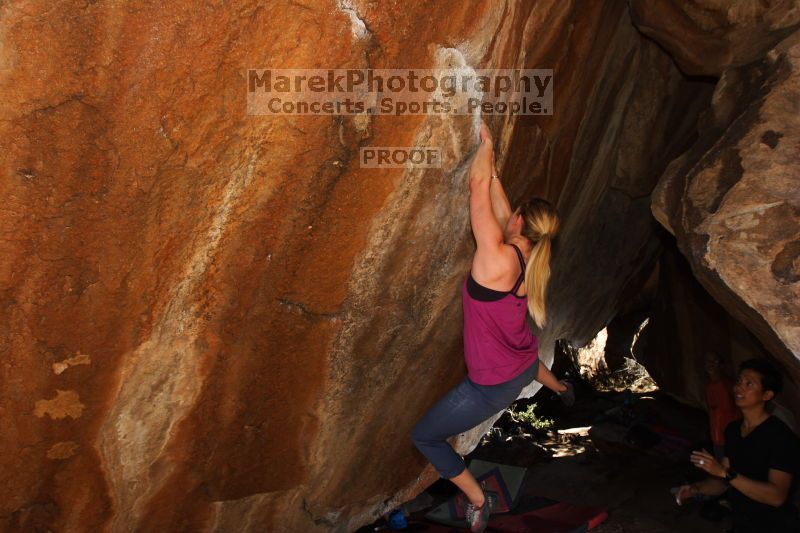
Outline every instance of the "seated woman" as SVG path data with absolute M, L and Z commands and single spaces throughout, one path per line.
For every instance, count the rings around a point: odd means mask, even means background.
M 697 483 L 681 487 L 678 497 L 683 500 L 697 495 L 718 496 L 726 492 L 732 508 L 735 533 L 788 532 L 800 532 L 800 521 L 796 508 L 787 502 L 793 480 L 800 469 L 800 440 L 782 421 L 768 412 L 765 405 L 781 390 L 781 374 L 765 359 L 750 359 L 741 365 L 738 379 L 734 388 L 736 405 L 741 409 L 744 418 L 730 423 L 725 430 L 726 447 L 725 456 L 721 463 L 705 450 L 692 452 L 691 463 L 713 476 Z

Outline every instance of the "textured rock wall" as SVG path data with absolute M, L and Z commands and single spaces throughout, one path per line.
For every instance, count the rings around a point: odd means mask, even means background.
M 450 57 L 475 64 L 495 58 L 515 63 L 527 15 L 514 9 L 494 10 L 488 4 L 451 2 L 410 8 L 400 2 L 356 11 L 345 3 L 125 4 L 20 2 L 1 6 L 3 63 L 0 167 L 3 175 L 2 332 L 2 410 L 0 518 L 5 529 L 76 531 L 291 530 L 347 529 L 370 518 L 395 491 L 417 478 L 420 463 L 402 432 L 411 426 L 404 397 L 419 380 L 420 364 L 439 377 L 461 370 L 456 356 L 457 330 L 440 326 L 458 309 L 450 289 L 466 255 L 464 207 L 450 213 L 447 204 L 463 198 L 463 173 L 453 173 L 474 144 L 474 120 L 420 122 L 419 117 L 360 122 L 350 117 L 263 118 L 245 116 L 245 68 L 268 66 L 332 66 L 433 65 Z M 417 139 L 453 147 L 445 172 L 429 175 L 358 170 L 352 155 L 360 144 L 411 145 Z
M 737 366 L 744 360 L 755 357 L 772 357 L 755 335 L 741 322 L 732 317 L 728 311 L 709 294 L 693 275 L 690 265 L 671 238 L 666 238 L 653 275 L 656 285 L 648 296 L 650 300 L 645 312 L 650 319 L 633 348 L 637 360 L 643 364 L 662 389 L 686 402 L 701 408 L 706 408 L 705 389 L 707 377 L 704 367 L 705 354 L 710 350 L 720 354 L 723 364 L 723 373 L 735 378 Z M 796 413 L 800 400 L 796 385 L 789 383 L 776 402 Z
M 633 21 L 642 32 L 661 44 L 672 56 L 683 71 L 690 75 L 711 76 L 718 77 L 729 67 L 741 66 L 761 59 L 765 52 L 794 31 L 800 23 L 800 4 L 795 0 L 740 0 L 733 2 L 721 0 L 630 0 Z
M 657 219 L 676 236 L 678 246 L 688 260 L 694 275 L 725 311 L 757 337 L 763 348 L 752 348 L 751 356 L 765 352 L 777 360 L 786 372 L 791 385 L 785 401 L 796 410 L 800 410 L 800 402 L 795 391 L 800 376 L 800 181 L 800 34 L 794 33 L 769 51 L 761 50 L 761 58 L 743 66 L 729 66 L 722 74 L 713 97 L 713 105 L 698 124 L 699 138 L 694 146 L 671 164 L 661 178 L 653 198 L 653 211 Z M 800 4 L 794 3 L 796 15 Z
M 104 531 L 348 531 L 370 520 L 436 478 L 408 440 L 409 429 L 426 408 L 463 377 L 458 287 L 472 254 L 466 207 L 466 168 L 475 145 L 478 117 L 246 117 L 244 70 L 253 67 L 387 67 L 444 65 L 555 68 L 555 115 L 531 119 L 491 118 L 502 169 L 513 203 L 537 193 L 556 201 L 566 220 L 554 261 L 552 324 L 542 337 L 547 361 L 557 337 L 583 343 L 605 324 L 657 251 L 648 195 L 667 163 L 691 144 L 697 115 L 708 103 L 710 84 L 685 81 L 667 55 L 633 30 L 625 2 L 361 2 L 103 3 L 18 1 L 0 4 L 0 186 L 3 194 L 0 284 L 0 527 L 5 530 Z M 354 155 L 363 145 L 446 147 L 442 170 L 360 170 Z M 477 442 L 472 433 L 458 440 L 463 451 Z

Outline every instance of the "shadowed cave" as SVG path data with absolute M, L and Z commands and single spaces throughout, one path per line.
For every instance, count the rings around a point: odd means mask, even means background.
M 795 0 L 720 2 L 708 0 L 502 0 L 415 2 L 354 0 L 196 3 L 0 2 L 0 166 L 3 197 L 0 266 L 0 531 L 357 531 L 436 484 L 438 476 L 414 447 L 408 434 L 423 412 L 464 377 L 460 286 L 474 251 L 468 216 L 468 168 L 478 143 L 479 115 L 252 115 L 247 112 L 248 68 L 347 69 L 553 69 L 553 107 L 551 115 L 486 115 L 505 189 L 513 205 L 538 195 L 558 206 L 563 226 L 554 246 L 547 329 L 539 332 L 541 361 L 580 382 L 581 408 L 570 413 L 534 384 L 525 390 L 516 410 L 537 401 L 541 416 L 555 420 L 552 430 L 522 440 L 523 454 L 491 436 L 517 428 L 505 412 L 453 440 L 459 453 L 531 462 L 529 475 L 540 482 L 570 476 L 601 492 L 633 484 L 602 478 L 594 466 L 537 472 L 537 449 L 567 441 L 584 448 L 592 438 L 567 432 L 622 400 L 625 390 L 580 374 L 580 364 L 603 333 L 602 370 L 610 375 L 634 364 L 655 384 L 636 398 L 654 397 L 665 420 L 691 420 L 704 432 L 704 353 L 715 349 L 729 373 L 744 359 L 764 356 L 781 368 L 786 388 L 775 403 L 788 420 L 800 410 L 800 198 L 797 178 L 800 165 L 800 7 Z M 360 148 L 424 145 L 443 149 L 439 168 L 367 168 L 359 164 Z M 678 531 L 681 523 L 639 522 L 623 499 L 612 502 L 606 531 Z

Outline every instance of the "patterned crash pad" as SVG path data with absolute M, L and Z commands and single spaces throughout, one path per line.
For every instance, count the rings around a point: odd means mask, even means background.
M 582 533 L 593 529 L 605 521 L 609 517 L 607 512 L 604 508 L 574 505 L 561 502 L 552 502 L 552 504 L 535 510 L 517 514 L 500 515 L 491 517 L 488 531 L 494 531 L 506 533 Z
M 499 496 L 498 504 L 492 513 L 487 532 L 518 533 L 534 532 L 539 533 L 579 533 L 589 531 L 607 519 L 608 513 L 604 508 L 575 505 L 539 497 L 529 501 L 522 509 L 518 505 L 526 468 L 499 464 L 473 459 L 468 468 L 479 482 L 485 481 L 487 489 L 495 491 Z M 465 500 L 463 494 L 459 494 L 425 514 L 426 519 L 437 524 L 430 524 L 429 528 L 419 525 L 419 531 L 428 531 L 432 533 L 453 532 L 463 531 L 468 528 L 464 515 Z
M 503 513 L 508 512 L 514 508 L 517 502 L 526 471 L 523 467 L 505 465 L 474 459 L 470 463 L 468 469 L 479 482 L 485 481 L 487 490 L 491 490 L 497 493 L 499 497 L 497 504 L 493 513 Z M 460 527 L 467 527 L 464 511 L 466 501 L 463 493 L 459 492 L 457 496 L 440 505 L 425 515 L 426 519 L 449 526 Z

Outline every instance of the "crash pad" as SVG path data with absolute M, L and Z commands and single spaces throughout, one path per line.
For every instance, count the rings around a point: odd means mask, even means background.
M 541 498 L 541 502 L 544 506 L 534 510 L 504 514 L 492 515 L 485 533 L 581 533 L 591 531 L 605 521 L 608 517 L 607 511 L 601 507 L 580 506 Z M 429 528 L 415 530 L 433 533 L 462 533 L 468 529 L 465 524 L 462 528 L 431 523 Z
M 508 512 L 513 509 L 517 502 L 526 471 L 525 467 L 519 467 L 494 463 L 477 459 L 473 459 L 467 468 L 479 482 L 485 482 L 486 490 L 491 490 L 498 494 L 498 500 L 493 513 L 501 513 Z M 461 527 L 467 527 L 464 513 L 466 501 L 464 494 L 459 492 L 457 496 L 438 506 L 425 515 L 426 519 L 448 526 Z
M 554 502 L 553 504 L 536 510 L 520 513 L 492 516 L 487 531 L 494 531 L 506 533 L 526 533 L 530 532 L 543 533 L 578 533 L 592 530 L 608 518 L 608 513 L 604 508 L 576 505 L 560 502 Z

